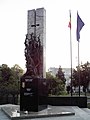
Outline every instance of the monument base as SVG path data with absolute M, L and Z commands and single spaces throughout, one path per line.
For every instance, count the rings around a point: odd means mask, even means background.
M 51 106 L 47 105 L 49 106 L 45 109 L 41 111 L 37 112 L 29 112 L 25 111 L 21 112 L 20 109 L 19 105 L 8 105 L 10 106 L 6 106 L 2 107 L 3 112 L 7 115 L 10 119 L 15 120 L 27 119 L 40 118 L 52 117 L 63 116 L 75 115 L 75 113 L 73 109 L 73 107 L 67 106 L 62 106 L 64 107 L 58 106 Z
M 22 75 L 20 86 L 20 111 L 30 111 L 37 112 L 41 110 L 46 108 L 47 106 L 47 102 L 46 104 L 47 98 L 47 93 L 48 95 L 47 88 L 46 79 L 41 78 L 37 78 L 29 76 L 24 75 L 23 77 Z

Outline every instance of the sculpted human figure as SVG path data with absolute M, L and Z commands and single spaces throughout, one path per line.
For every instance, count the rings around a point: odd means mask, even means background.
M 26 63 L 27 71 L 31 72 L 29 73 L 36 76 L 39 76 L 40 75 L 40 71 L 39 73 L 40 69 L 41 60 L 40 55 L 42 50 L 41 49 L 40 34 L 37 38 L 37 40 L 35 37 L 33 33 L 32 34 L 31 32 L 30 37 L 29 39 L 27 34 L 26 36 L 25 43 L 25 51 Z

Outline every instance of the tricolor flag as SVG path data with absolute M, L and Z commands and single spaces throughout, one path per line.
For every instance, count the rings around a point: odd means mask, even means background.
M 71 30 L 71 10 L 70 12 L 70 20 L 68 26 Z
M 82 28 L 84 25 L 84 23 L 80 17 L 77 11 L 77 25 L 76 34 L 77 40 L 79 43 L 80 36 L 80 32 Z

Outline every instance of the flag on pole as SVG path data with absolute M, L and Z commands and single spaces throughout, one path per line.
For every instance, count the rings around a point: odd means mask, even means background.
M 84 23 L 80 17 L 77 11 L 77 27 L 76 34 L 77 40 L 79 43 L 80 36 L 80 32 L 82 28 L 84 25 Z
M 71 30 L 71 22 L 69 22 L 68 26 Z
M 68 26 L 71 30 L 71 11 L 69 11 L 70 15 L 70 20 Z
M 71 32 L 71 26 L 72 28 L 71 23 L 71 10 L 69 10 L 69 14 L 70 20 L 68 26 L 70 29 L 70 53 L 71 65 L 71 87 L 70 85 L 71 89 L 71 97 L 72 95 L 72 45 Z

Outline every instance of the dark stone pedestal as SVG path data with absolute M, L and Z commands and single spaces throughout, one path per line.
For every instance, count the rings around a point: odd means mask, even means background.
M 36 112 L 46 108 L 47 106 L 47 102 L 46 104 L 47 98 L 47 88 L 46 79 L 41 78 L 37 78 L 28 76 L 22 76 L 21 80 L 20 89 L 20 111 L 32 111 Z

